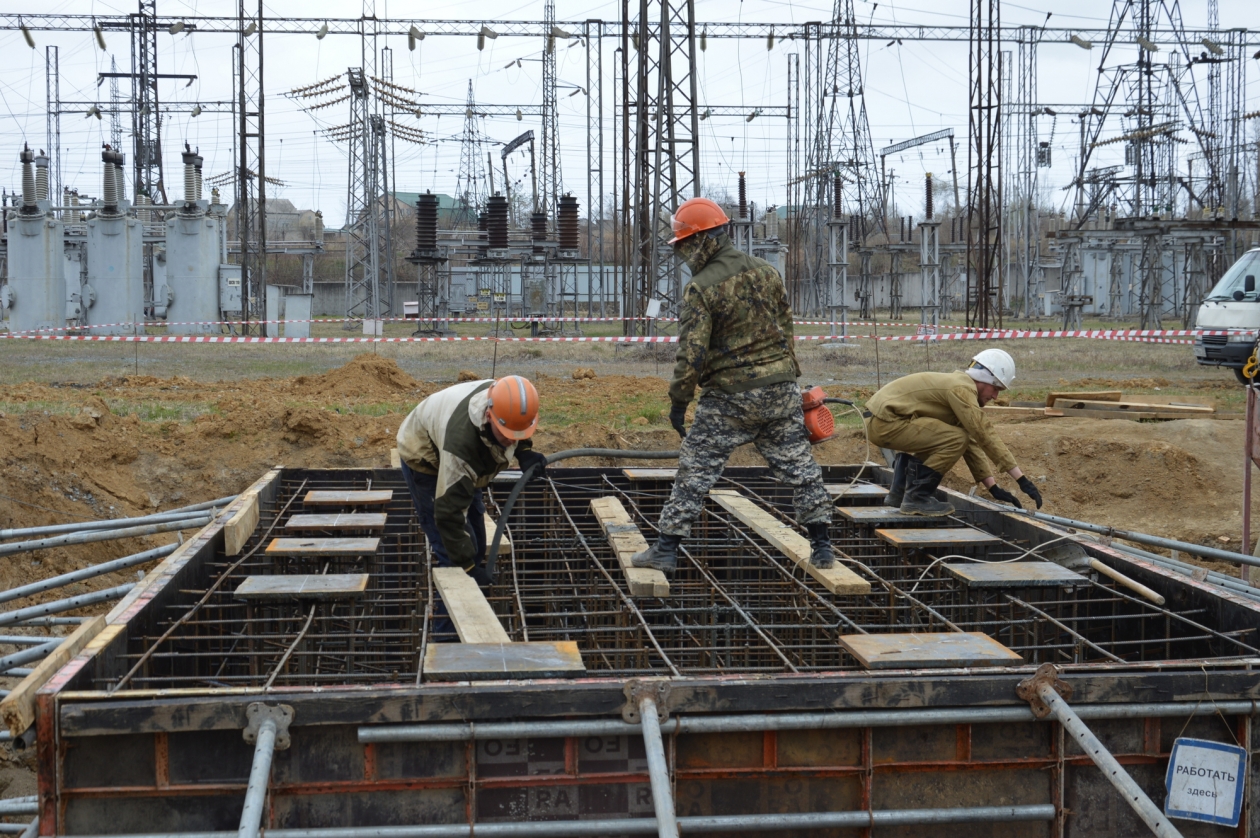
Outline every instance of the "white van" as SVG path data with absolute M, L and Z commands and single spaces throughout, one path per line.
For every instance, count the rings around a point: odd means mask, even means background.
M 1195 340 L 1194 350 L 1198 364 L 1232 368 L 1240 383 L 1247 383 L 1242 374 L 1242 369 L 1255 347 L 1260 326 L 1260 295 L 1257 291 L 1257 279 L 1260 275 L 1260 246 L 1247 251 L 1225 274 L 1209 294 L 1198 310 L 1196 328 L 1207 330 L 1228 330 L 1230 334 L 1200 336 Z

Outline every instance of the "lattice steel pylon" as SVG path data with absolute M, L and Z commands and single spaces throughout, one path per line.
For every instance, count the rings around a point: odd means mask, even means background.
M 480 130 L 472 83 L 469 79 L 463 132 L 461 134 L 461 149 L 460 166 L 457 178 L 453 224 L 457 229 L 475 229 L 477 225 L 477 216 L 489 195 L 485 158 L 481 151 L 483 140 Z
M 967 265 L 966 322 L 968 326 L 982 328 L 1001 327 L 1003 299 L 1003 234 L 1000 41 L 1000 0 L 970 0 L 969 90 L 968 175 L 968 205 L 966 209 Z
M 556 25 L 554 0 L 546 0 L 544 7 L 544 47 L 542 59 L 542 94 L 541 156 L 542 184 L 541 205 L 535 210 L 545 213 L 554 226 L 558 203 L 563 190 L 563 182 L 560 165 L 556 54 L 556 38 L 569 37 L 570 33 L 560 30 Z
M 258 0 L 256 13 L 247 8 L 248 0 L 238 0 L 238 26 L 235 52 L 237 145 L 236 190 L 237 229 L 240 242 L 240 261 L 242 269 L 242 332 L 249 332 L 251 321 L 265 319 L 266 284 L 265 111 L 263 60 L 263 0 Z
M 132 88 L 133 192 L 147 194 L 157 203 L 168 204 L 165 188 L 161 142 L 162 119 L 158 99 L 156 0 L 139 0 L 138 12 L 130 15 L 132 59 L 131 78 Z M 261 12 L 256 26 L 261 29 Z
M 112 75 L 110 81 L 110 143 L 113 148 L 120 150 L 123 138 L 123 133 L 121 117 L 125 103 L 121 94 L 118 75 Z M 111 55 L 111 74 L 117 74 L 116 60 Z
M 629 317 L 644 316 L 650 297 L 661 300 L 661 316 L 676 315 L 682 297 L 681 268 L 667 243 L 671 235 L 667 214 L 685 200 L 700 194 L 694 0 L 639 0 L 636 19 L 631 20 L 629 0 L 623 0 L 623 26 L 630 31 L 636 54 L 634 76 L 633 127 L 624 140 L 633 144 L 625 159 L 633 159 L 633 181 L 631 185 L 631 223 L 632 235 L 631 274 L 633 311 L 624 313 Z
M 1191 55 L 1178 0 L 1114 0 L 1106 41 L 1103 46 L 1092 106 L 1084 118 L 1084 143 L 1077 170 L 1078 207 L 1083 206 L 1087 167 L 1096 147 L 1124 142 L 1127 175 L 1121 178 L 1120 197 L 1130 217 L 1175 213 L 1178 205 L 1178 144 L 1187 140 L 1178 133 L 1186 127 L 1201 151 L 1208 170 L 1206 187 L 1197 191 L 1210 196 L 1223 195 L 1220 162 L 1214 148 L 1193 76 L 1187 69 L 1201 61 Z M 1108 66 L 1108 61 L 1121 48 L 1136 48 L 1137 60 Z M 1105 126 L 1119 117 L 1122 129 L 1119 136 L 1101 139 Z M 1173 31 L 1173 46 L 1155 44 L 1156 30 Z M 1167 60 L 1159 60 L 1166 50 Z
M 816 49 L 807 49 L 816 39 L 807 40 L 805 77 L 806 83 L 806 121 L 813 138 L 806 145 L 806 185 L 805 205 L 815 217 L 815 251 L 821 256 L 822 243 L 826 241 L 825 225 L 836 202 L 832 190 L 836 174 L 850 187 L 850 214 L 860 218 L 859 237 L 863 239 L 869 231 L 884 229 L 885 200 L 865 106 L 864 86 L 853 0 L 835 0 L 832 19 L 828 25 L 815 25 L 818 36 Z
M 392 199 L 388 189 L 388 145 L 384 118 L 375 111 L 371 87 L 364 68 L 348 68 L 347 75 L 350 97 L 350 120 L 344 135 L 348 141 L 348 172 L 345 279 L 345 308 L 347 317 L 372 321 L 392 312 L 393 262 L 389 238 L 389 205 Z

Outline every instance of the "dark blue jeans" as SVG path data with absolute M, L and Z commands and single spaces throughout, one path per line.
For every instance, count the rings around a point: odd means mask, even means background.
M 401 463 L 401 470 L 412 499 L 419 525 L 427 537 L 438 566 L 448 567 L 452 565 L 437 527 L 434 512 L 437 477 L 411 470 L 405 463 Z M 485 527 L 485 508 L 481 489 L 473 494 L 473 501 L 467 513 L 465 527 L 473 542 L 477 565 L 485 565 L 487 542 Z M 457 638 L 444 605 L 439 598 L 434 600 L 434 619 L 431 629 L 432 639 L 437 642 L 454 642 Z

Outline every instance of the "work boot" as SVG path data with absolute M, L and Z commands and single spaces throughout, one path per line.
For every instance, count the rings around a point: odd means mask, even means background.
M 938 517 L 952 514 L 955 510 L 951 504 L 935 499 L 934 494 L 944 476 L 929 468 L 916 458 L 909 458 L 907 473 L 907 488 L 899 511 L 905 514 Z
M 829 536 L 829 522 L 815 522 L 807 525 L 807 531 L 811 547 L 810 564 L 821 570 L 831 569 L 835 565 L 834 551 Z
M 631 558 L 631 562 L 634 567 L 655 569 L 671 576 L 677 569 L 677 553 L 682 537 L 677 535 L 661 533 L 657 541 L 646 550 L 637 553 Z
M 907 462 L 911 456 L 899 451 L 894 458 L 892 484 L 882 504 L 895 509 L 900 507 L 903 500 L 905 487 L 907 480 Z

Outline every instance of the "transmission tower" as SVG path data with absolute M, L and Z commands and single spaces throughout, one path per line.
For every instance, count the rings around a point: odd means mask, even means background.
M 265 133 L 263 71 L 263 0 L 258 0 L 256 12 L 247 8 L 248 0 L 238 0 L 238 25 L 234 67 L 236 78 L 237 166 L 236 184 L 237 226 L 240 243 L 242 278 L 242 318 L 245 322 L 243 331 L 249 331 L 249 321 L 265 319 L 266 279 Z
M 156 0 L 139 0 L 138 12 L 129 16 L 132 54 L 131 81 L 133 152 L 133 193 L 146 193 L 157 203 L 168 204 L 165 189 L 161 142 L 162 123 L 158 97 L 157 37 Z M 261 29 L 261 13 L 255 28 Z M 257 72 L 262 73 L 260 60 Z
M 1000 0 L 970 0 L 969 99 L 967 242 L 967 325 L 980 328 L 1001 327 L 1003 295 L 1003 237 L 1000 40 Z
M 472 84 L 469 79 L 463 132 L 461 136 L 461 155 L 456 187 L 456 204 L 453 222 L 456 228 L 475 228 L 477 217 L 489 195 L 485 162 L 481 150 L 483 143 Z
M 1124 145 L 1124 164 L 1129 172 L 1118 179 L 1120 197 L 1130 217 L 1175 213 L 1179 197 L 1178 144 L 1188 142 L 1197 144 L 1207 170 L 1203 186 L 1197 190 L 1190 184 L 1191 199 L 1207 206 L 1224 198 L 1221 164 L 1199 99 L 1191 66 L 1203 62 L 1191 54 L 1177 0 L 1114 0 L 1091 109 L 1084 117 L 1084 141 L 1077 174 L 1078 207 L 1085 207 L 1086 174 L 1092 153 L 1097 147 L 1120 143 Z M 1121 135 L 1100 140 L 1105 126 L 1120 119 Z M 1155 44 L 1155 30 L 1172 31 L 1172 44 Z M 1136 51 L 1136 60 L 1107 65 L 1125 50 Z M 1181 135 L 1182 128 L 1189 130 L 1190 139 Z
M 542 148 L 542 170 L 543 176 L 542 203 L 534 210 L 545 213 L 554 225 L 559 200 L 563 187 L 560 164 L 557 89 L 556 38 L 567 38 L 571 35 L 556 26 L 554 0 L 546 0 L 544 7 L 544 42 L 543 63 Z
M 667 215 L 683 201 L 700 194 L 694 0 L 639 0 L 636 19 L 631 20 L 629 3 L 623 4 L 623 24 L 635 45 L 634 98 L 629 104 L 634 124 L 623 140 L 633 145 L 625 154 L 626 161 L 633 159 L 633 181 L 631 185 L 632 246 L 630 279 L 632 286 L 629 316 L 644 316 L 650 299 L 659 299 L 661 317 L 676 314 L 681 298 L 681 269 L 667 243 L 671 233 Z M 630 80 L 629 57 L 623 53 L 623 69 Z
M 115 149 L 121 149 L 123 134 L 121 117 L 124 105 L 120 90 L 119 80 L 115 58 L 111 55 L 111 66 L 110 91 L 110 144 Z

